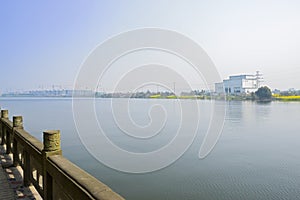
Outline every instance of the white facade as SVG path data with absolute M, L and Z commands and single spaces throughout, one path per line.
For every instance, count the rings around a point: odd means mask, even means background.
M 258 89 L 259 85 L 258 83 L 258 79 L 256 75 L 238 75 L 236 76 L 230 76 L 229 79 L 225 80 L 224 79 L 222 83 L 216 83 L 215 85 L 215 89 L 216 93 L 223 93 L 225 92 L 227 94 L 242 94 L 254 92 Z

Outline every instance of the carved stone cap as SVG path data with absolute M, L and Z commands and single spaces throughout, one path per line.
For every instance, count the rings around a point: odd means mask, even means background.
M 44 151 L 54 151 L 61 150 L 60 132 L 59 130 L 58 130 L 46 130 L 48 131 L 44 131 L 43 134 Z
M 9 118 L 8 115 L 8 110 L 1 110 L 1 118 L 9 119 L 7 118 Z
M 13 116 L 13 127 L 16 128 L 23 128 L 23 120 L 22 116 Z

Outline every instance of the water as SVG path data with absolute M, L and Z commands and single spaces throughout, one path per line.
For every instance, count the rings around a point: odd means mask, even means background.
M 219 200 L 234 199 L 300 199 L 300 119 L 300 103 L 293 103 L 273 102 L 269 104 L 258 104 L 254 102 L 241 102 L 237 101 L 223 102 L 228 108 L 222 135 L 214 149 L 209 156 L 202 160 L 198 159 L 198 153 L 204 134 L 208 127 L 211 109 L 211 103 L 207 101 L 199 101 L 200 123 L 198 134 L 195 140 L 187 152 L 178 160 L 170 166 L 161 170 L 145 174 L 128 174 L 111 169 L 100 163 L 86 151 L 78 137 L 73 119 L 71 99 L 0 99 L 1 108 L 9 109 L 10 115 L 22 115 L 24 119 L 24 125 L 26 130 L 42 141 L 42 131 L 48 129 L 61 129 L 63 155 L 90 173 L 129 200 L 152 199 L 188 199 L 192 200 L 205 199 Z M 105 130 L 111 133 L 110 137 L 115 143 L 128 150 L 139 152 L 154 150 L 164 145 L 174 134 L 179 122 L 176 116 L 181 115 L 174 100 L 155 100 L 139 99 L 133 100 L 132 119 L 141 125 L 147 125 L 149 118 L 144 108 L 155 103 L 163 104 L 170 114 L 162 135 L 150 141 L 146 140 L 142 142 L 133 140 L 133 138 L 122 136 L 121 131 L 114 125 L 112 116 L 109 107 L 110 103 L 109 99 L 97 99 L 95 105 L 97 116 L 106 125 Z M 186 105 L 193 100 L 185 100 Z M 123 98 L 116 101 L 124 101 Z

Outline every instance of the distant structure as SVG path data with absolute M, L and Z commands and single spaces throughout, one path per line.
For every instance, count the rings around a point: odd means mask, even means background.
M 247 94 L 253 92 L 255 92 L 260 86 L 261 81 L 262 83 L 262 74 L 260 74 L 258 70 L 255 75 L 239 75 L 229 76 L 229 79 L 223 80 L 223 82 L 219 83 L 215 83 L 215 92 L 218 94 L 224 93 L 229 94 Z
M 71 96 L 80 97 L 92 97 L 96 95 L 94 94 L 102 94 L 99 92 L 95 93 L 97 92 L 90 90 L 66 90 L 63 89 L 59 90 L 34 90 L 30 91 L 12 92 L 4 93 L 0 96 L 5 97 L 73 97 Z

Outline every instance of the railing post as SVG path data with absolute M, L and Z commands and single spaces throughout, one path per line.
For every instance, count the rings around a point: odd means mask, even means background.
M 9 118 L 8 114 L 8 110 L 1 110 L 1 118 L 8 119 Z
M 6 135 L 4 128 L 2 121 L 2 120 L 1 121 L 1 145 L 4 145 L 5 139 L 5 133 Z M 7 119 L 8 119 L 8 110 L 1 110 L 1 119 Z
M 13 116 L 13 126 L 14 128 L 18 128 L 23 129 L 23 120 L 22 116 Z
M 7 137 L 13 140 L 13 147 L 12 151 L 13 155 L 13 164 L 14 166 L 18 166 L 19 164 L 18 146 L 14 136 L 16 134 L 14 133 L 16 129 L 23 129 L 23 120 L 22 116 L 13 116 L 13 124 L 12 133 L 10 137 Z M 26 187 L 31 185 L 30 177 L 31 175 L 30 156 L 26 149 L 24 149 L 23 152 L 24 163 L 23 174 L 23 183 Z
M 2 129 L 2 120 L 0 118 L 0 135 L 1 143 L 0 144 L 2 144 L 2 134 L 3 136 Z M 1 111 L 1 107 L 0 109 Z M 1 117 L 1 116 L 0 115 L 0 117 Z
M 23 177 L 23 183 L 25 187 L 27 187 L 31 185 L 30 177 L 31 175 L 30 158 L 30 155 L 29 154 L 25 149 L 23 153 L 24 161 Z
M 19 159 L 18 151 L 18 147 L 17 140 L 16 141 L 14 134 L 15 136 L 15 130 L 18 129 L 23 129 L 23 120 L 22 116 L 13 116 L 13 152 L 12 150 L 13 154 L 13 164 L 14 166 L 18 166 L 20 162 Z M 25 160 L 26 164 L 31 162 L 29 160 L 29 162 Z M 27 167 L 29 166 L 25 165 L 25 170 L 26 168 Z M 30 169 L 30 164 L 29 167 Z
M 6 139 L 6 154 L 8 154 L 12 153 L 12 143 L 13 133 L 13 129 L 5 129 Z
M 47 159 L 49 156 L 58 155 L 62 155 L 62 152 L 60 142 L 60 131 L 58 130 L 51 130 L 47 131 L 43 131 L 43 141 L 44 147 L 42 152 L 43 158 L 43 167 L 42 165 L 43 171 L 43 193 L 44 191 L 43 199 L 46 200 L 52 200 L 53 198 L 53 183 L 51 175 L 47 172 L 47 168 L 46 167 L 47 163 Z

